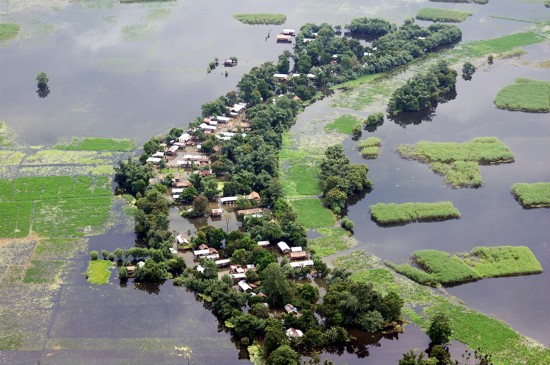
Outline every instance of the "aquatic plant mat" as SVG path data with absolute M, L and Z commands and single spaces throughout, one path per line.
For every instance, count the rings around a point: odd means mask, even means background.
M 235 14 L 233 17 L 241 22 L 245 24 L 249 24 L 253 25 L 260 24 L 267 24 L 280 25 L 286 22 L 286 17 L 284 14 L 274 13 L 249 13 L 247 14 Z
M 436 250 L 421 250 L 413 253 L 412 260 L 415 266 L 408 264 L 398 264 L 390 262 L 385 263 L 397 272 L 404 275 L 421 284 L 434 286 L 438 284 L 447 285 L 455 285 L 491 277 L 513 276 L 531 274 L 537 274 L 542 272 L 542 266 L 528 247 L 522 246 L 509 246 L 487 247 L 477 247 L 468 253 L 451 254 Z
M 122 139 L 100 138 L 84 138 L 80 139 L 78 138 L 73 140 L 70 144 L 58 144 L 54 146 L 55 149 L 60 150 L 106 151 L 131 151 L 136 148 L 134 141 L 130 139 Z
M 381 139 L 376 137 L 368 137 L 367 139 L 359 141 L 357 144 L 357 147 L 363 157 L 371 159 L 378 157 L 381 147 Z
M 523 78 L 517 78 L 514 83 L 505 87 L 498 92 L 494 101 L 495 105 L 500 109 L 529 112 L 546 113 L 550 112 L 550 82 L 546 81 L 542 81 Z
M 509 163 L 514 161 L 514 155 L 505 144 L 495 137 L 479 137 L 463 143 L 447 142 L 438 142 L 420 141 L 413 145 L 399 145 L 396 150 L 403 158 L 416 160 L 425 163 L 429 164 L 432 171 L 445 176 L 445 183 L 455 188 L 462 187 L 474 187 L 482 185 L 482 179 L 479 173 L 479 164 L 488 165 L 492 164 Z
M 406 319 L 422 328 L 427 329 L 431 315 L 437 311 L 443 312 L 449 317 L 452 330 L 452 338 L 465 344 L 470 348 L 479 350 L 483 353 L 492 355 L 491 362 L 496 365 L 523 364 L 543 364 L 550 363 L 550 350 L 533 340 L 516 332 L 507 324 L 495 318 L 470 309 L 458 302 L 456 298 L 450 297 L 443 291 L 435 290 L 421 285 L 389 269 L 376 257 L 370 255 L 363 251 L 357 251 L 345 256 L 339 257 L 334 260 L 334 265 L 338 268 L 346 269 L 353 272 L 351 278 L 357 281 L 371 283 L 377 291 L 384 295 L 390 291 L 398 292 L 405 302 L 403 314 Z
M 10 40 L 18 36 L 20 30 L 20 26 L 18 24 L 10 23 L 0 23 L 0 42 L 4 42 Z
M 512 193 L 524 208 L 531 208 L 550 207 L 550 182 L 539 182 L 530 184 L 526 183 L 519 183 L 512 185 Z
M 357 125 L 360 125 L 359 121 L 356 116 L 348 115 L 344 115 L 337 118 L 325 126 L 325 129 L 330 132 L 331 131 L 336 131 L 343 134 L 347 134 L 351 135 L 354 127 Z
M 413 222 L 440 221 L 451 219 L 455 219 L 460 217 L 460 213 L 449 200 L 444 202 L 424 203 L 404 203 L 400 204 L 392 203 L 380 203 L 370 206 L 371 216 L 378 224 L 387 225 L 394 225 L 405 224 Z
M 464 11 L 455 10 L 439 8 L 423 8 L 418 11 L 416 15 L 416 19 L 423 20 L 438 22 L 461 22 L 467 19 L 472 13 Z

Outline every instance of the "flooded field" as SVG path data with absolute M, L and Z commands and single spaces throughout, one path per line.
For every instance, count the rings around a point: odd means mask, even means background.
M 224 1 L 185 2 L 181 0 L 124 4 L 114 0 L 76 0 L 20 1 L 0 0 L 0 23 L 20 23 L 21 29 L 17 38 L 0 44 L 0 67 L 3 71 L 0 89 L 0 117 L 15 134 L 17 146 L 52 145 L 75 136 L 133 138 L 138 144 L 175 126 L 184 127 L 200 113 L 200 105 L 233 89 L 242 74 L 293 46 L 274 43 L 274 37 L 283 26 L 242 24 L 231 17 L 234 13 L 281 12 L 288 16 L 284 27 L 298 28 L 305 22 L 326 22 L 343 25 L 355 16 L 376 16 L 399 22 L 414 16 L 418 9 L 436 4 L 420 0 L 382 1 L 378 0 Z M 348 215 L 355 222 L 354 237 L 359 243 L 352 250 L 366 250 L 383 259 L 404 262 L 414 250 L 433 248 L 451 252 L 467 251 L 478 245 L 528 245 L 546 270 L 541 275 L 490 279 L 446 289 L 473 308 L 503 320 L 520 332 L 550 347 L 547 283 L 550 277 L 550 209 L 523 209 L 509 193 L 512 183 L 550 181 L 550 125 L 548 115 L 502 111 L 492 105 L 495 94 L 518 77 L 550 80 L 547 68 L 534 67 L 535 63 L 549 58 L 548 42 L 527 47 L 528 54 L 519 59 L 502 60 L 480 67 L 471 81 L 458 80 L 456 98 L 438 106 L 429 118 L 417 115 L 399 124 L 387 120 L 374 133 L 363 133 L 363 138 L 374 135 L 383 141 L 379 158 L 366 161 L 375 190 L 350 205 Z M 109 285 L 91 286 L 85 277 L 89 251 L 132 247 L 135 243 L 132 224 L 124 220 L 119 203 L 113 204 L 114 222 L 104 234 L 74 238 L 71 257 L 49 255 L 48 262 L 62 262 L 63 271 L 46 267 L 56 284 L 24 284 L 25 270 L 36 244 L 35 238 L 20 240 L 15 247 L 1 240 L 0 291 L 0 332 L 22 330 L 28 337 L 1 338 L 19 349 L 0 351 L 1 364 L 146 364 L 155 363 L 230 364 L 245 363 L 228 334 L 221 330 L 214 316 L 191 293 L 168 282 L 155 286 L 120 285 L 113 273 Z M 421 140 L 462 142 L 480 136 L 496 136 L 514 152 L 515 163 L 480 167 L 484 183 L 479 189 L 451 189 L 423 163 L 401 159 L 393 150 L 397 145 Z M 457 8 L 475 13 L 460 25 L 464 41 L 498 37 L 550 19 L 542 3 L 502 0 L 485 5 L 436 3 L 438 7 Z M 426 349 L 429 338 L 412 324 L 397 338 L 361 338 L 348 348 L 322 355 L 336 363 L 393 364 L 410 348 Z M 368 206 L 380 202 L 437 201 L 451 200 L 463 215 L 459 220 L 383 228 L 371 221 Z M 353 111 L 333 106 L 338 94 L 308 107 L 291 132 L 316 148 L 327 141 L 312 140 L 311 129 L 347 112 L 361 117 L 384 108 L 383 102 L 375 102 Z M 2 168 L 3 178 L 68 173 L 75 163 L 74 159 L 61 162 L 51 153 L 31 167 Z M 170 212 L 171 228 L 186 234 L 207 223 L 223 229 L 239 227 L 235 219 L 185 222 L 176 208 Z M 212 58 L 239 57 L 239 65 L 225 71 L 222 66 L 209 74 L 205 71 Z M 45 98 L 37 97 L 35 76 L 40 70 L 49 73 L 51 93 Z M 336 136 L 333 141 L 344 141 L 347 155 L 355 162 L 363 161 L 350 137 Z M 101 167 L 120 155 L 112 155 L 91 164 Z M 89 160 L 81 165 L 83 173 L 93 173 Z M 454 343 L 452 353 L 459 356 L 464 346 Z M 18 321 L 2 321 L 10 314 Z

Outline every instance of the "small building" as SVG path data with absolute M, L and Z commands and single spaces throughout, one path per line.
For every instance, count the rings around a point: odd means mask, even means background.
M 154 153 L 151 157 L 163 158 L 162 157 L 164 156 L 164 152 L 160 151 L 158 151 Z
M 286 242 L 280 241 L 277 245 L 280 250 L 283 254 L 289 253 L 291 252 L 290 248 Z
M 177 254 L 178 251 L 176 251 L 178 250 L 172 247 L 169 248 L 170 253 L 175 254 Z
M 145 266 L 145 262 L 144 261 L 140 261 L 137 263 L 137 267 L 139 268 L 143 268 Z
M 231 59 L 225 59 L 223 63 L 224 66 L 227 67 L 232 67 L 238 65 L 238 60 L 234 58 L 229 58 Z
M 260 246 L 265 247 L 270 245 L 270 242 L 268 241 L 259 241 L 257 242 L 258 246 Z
M 215 119 L 219 122 L 225 124 L 229 123 L 231 120 L 231 118 L 222 116 L 216 116 Z
M 176 140 L 181 143 L 185 143 L 191 140 L 192 138 L 192 136 L 188 133 L 184 133 Z
M 286 74 L 282 74 L 276 73 L 278 74 L 274 74 L 273 77 L 277 79 L 277 81 L 281 82 L 283 81 L 287 81 L 289 77 L 290 76 Z
M 230 273 L 239 274 L 241 273 L 244 274 L 246 273 L 246 270 L 240 265 L 230 265 Z
M 285 35 L 291 35 L 291 36 L 295 35 L 296 32 L 295 29 L 283 29 L 282 34 Z
M 260 194 L 254 191 L 253 191 L 249 194 L 248 198 L 251 200 L 260 201 L 261 199 L 260 195 L 258 195 Z
M 285 311 L 290 314 L 293 313 L 298 313 L 298 311 L 296 307 L 295 307 L 291 304 L 286 304 L 284 307 Z
M 181 194 L 184 190 L 183 188 L 172 188 L 172 194 Z
M 303 251 L 302 247 L 301 246 L 297 246 L 295 247 L 291 247 L 291 251 L 294 252 L 298 252 Z
M 250 216 L 257 217 L 262 216 L 263 209 L 261 208 L 253 208 L 249 209 L 238 210 L 236 215 L 242 215 L 246 217 Z
M 172 146 L 164 153 L 168 156 L 172 156 L 176 154 L 179 149 L 179 146 L 175 145 Z
M 309 267 L 314 266 L 314 264 L 313 260 L 306 260 L 304 261 L 299 261 L 291 262 L 289 263 L 291 267 L 295 268 L 304 267 Z
M 298 338 L 303 336 L 303 332 L 300 330 L 292 327 L 288 329 L 287 328 L 286 335 L 289 338 Z
M 217 209 L 212 209 L 211 214 L 212 217 L 218 217 L 222 215 L 223 211 L 223 209 L 215 208 Z
M 216 131 L 217 127 L 218 126 L 212 126 L 205 123 L 201 123 L 199 126 L 199 128 L 206 131 L 210 130 L 211 131 Z
M 188 244 L 189 242 L 188 240 L 180 235 L 177 235 L 175 239 L 176 239 L 176 243 L 179 244 Z
M 292 36 L 288 35 L 280 34 L 276 36 L 276 42 L 281 43 L 292 43 Z
M 215 262 L 218 267 L 226 267 L 230 265 L 230 259 L 218 259 L 220 260 L 216 260 Z
M 156 157 L 150 157 L 146 159 L 146 161 L 147 163 L 158 164 L 162 161 L 162 158 Z
M 178 181 L 180 182 L 176 182 L 173 184 L 176 188 L 180 188 L 182 189 L 187 188 L 192 186 L 192 183 L 188 181 Z
M 203 249 L 201 250 L 197 250 L 193 251 L 195 258 L 199 258 L 208 256 L 210 253 L 211 252 L 207 249 Z
M 252 292 L 253 289 L 246 281 L 242 280 L 238 282 L 238 285 L 242 291 L 248 293 Z
M 230 111 L 232 112 L 239 113 L 246 108 L 247 104 L 243 103 L 238 103 L 233 105 Z
M 235 274 L 230 274 L 230 275 L 234 280 L 238 282 L 238 281 L 246 279 L 246 274 L 244 273 L 237 273 Z
M 223 204 L 233 204 L 237 201 L 238 197 L 236 196 L 232 196 L 230 197 L 221 197 L 220 199 L 220 203 Z
M 128 266 L 126 267 L 127 273 L 128 276 L 133 276 L 135 274 L 136 266 Z
M 306 251 L 300 251 L 298 252 L 291 252 L 290 255 L 290 259 L 291 261 L 304 260 L 308 258 L 308 255 Z

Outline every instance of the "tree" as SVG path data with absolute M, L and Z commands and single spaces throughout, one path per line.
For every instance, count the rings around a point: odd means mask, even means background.
M 473 64 L 469 62 L 466 62 L 463 64 L 462 71 L 463 76 L 466 80 L 467 78 L 471 79 L 472 75 L 475 73 L 476 69 L 476 68 Z
M 38 88 L 44 88 L 48 87 L 49 78 L 45 72 L 39 72 L 36 78 Z
M 300 355 L 295 351 L 288 345 L 282 345 L 274 351 L 270 355 L 267 362 L 268 365 L 300 365 Z
M 268 302 L 271 306 L 278 307 L 282 307 L 290 301 L 291 295 L 291 289 L 290 284 L 280 266 L 275 263 L 271 263 L 261 272 L 262 282 L 262 286 L 268 297 Z
M 201 217 L 204 216 L 208 207 L 208 198 L 205 196 L 201 194 L 194 199 L 192 204 L 193 210 L 193 215 L 197 217 Z
M 98 260 L 98 252 L 94 250 L 95 251 L 91 251 L 90 254 L 90 259 L 93 260 Z
M 432 318 L 432 320 L 427 332 L 432 344 L 435 345 L 444 345 L 448 343 L 452 332 L 449 319 L 445 313 L 441 312 L 437 312 Z
M 127 279 L 128 278 L 128 274 L 126 266 L 122 266 L 119 268 L 118 275 L 120 280 L 123 281 Z
M 404 353 L 402 359 L 398 361 L 400 362 L 397 364 L 402 365 L 434 365 L 435 360 L 425 359 L 424 358 L 424 354 L 421 353 L 417 355 L 413 350 L 411 350 L 406 353 Z

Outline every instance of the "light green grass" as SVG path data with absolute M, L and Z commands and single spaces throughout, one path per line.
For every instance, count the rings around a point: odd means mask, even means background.
M 457 218 L 461 217 L 459 212 L 450 201 L 442 201 L 444 202 L 424 203 L 405 203 L 401 204 L 389 203 L 378 203 L 369 207 L 371 212 L 372 217 L 378 224 L 404 224 L 412 222 L 431 221 L 438 221 Z
M 48 260 L 44 261 L 40 260 L 31 260 L 30 266 L 28 267 L 24 277 L 23 282 L 28 283 L 35 283 L 39 284 L 50 283 L 50 284 L 58 279 L 62 269 L 65 265 L 66 261 L 56 260 Z
M 378 137 L 368 137 L 367 139 L 359 141 L 357 144 L 359 150 L 362 156 L 368 158 L 374 158 L 378 157 L 379 153 L 380 153 L 381 141 Z
M 14 38 L 18 35 L 20 30 L 20 26 L 18 24 L 10 23 L 3 23 L 1 24 L 0 25 L 0 42 L 4 42 L 10 40 Z
M 258 24 L 267 24 L 280 25 L 286 22 L 286 17 L 284 14 L 276 13 L 248 13 L 246 14 L 242 13 L 240 14 L 236 14 L 232 17 L 245 24 L 257 25 Z
M 297 215 L 297 221 L 306 228 L 329 227 L 335 225 L 335 219 L 333 213 L 328 208 L 324 207 L 321 201 L 316 198 L 311 198 L 309 199 L 305 199 L 291 200 L 290 202 Z
M 537 183 L 528 184 L 526 183 L 517 183 L 512 186 L 512 193 L 520 203 L 523 207 L 529 208 L 550 207 L 550 182 L 539 182 Z
M 54 146 L 55 149 L 60 150 L 76 150 L 99 151 L 131 151 L 136 148 L 134 141 L 130 139 L 122 139 L 100 138 L 84 138 L 82 139 L 75 139 L 69 144 L 58 144 Z
M 440 8 L 422 8 L 417 12 L 416 17 L 417 19 L 438 22 L 461 22 L 467 19 L 467 18 L 473 14 L 470 12 L 455 10 Z
M 509 85 L 500 90 L 497 94 L 494 101 L 495 105 L 500 109 L 515 111 L 536 112 L 550 112 L 550 82 L 546 81 L 541 81 L 522 78 L 517 78 L 514 84 Z
M 318 176 L 320 169 L 316 166 L 311 166 L 311 164 L 305 161 L 294 162 L 288 167 L 284 169 L 280 172 L 284 176 L 282 181 L 286 197 L 313 195 L 319 195 L 322 191 L 319 182 Z
M 447 285 L 454 285 L 491 277 L 513 276 L 542 273 L 542 267 L 539 262 L 529 248 L 524 246 L 504 246 L 490 247 L 480 246 L 465 254 L 451 254 L 436 250 L 422 250 L 414 252 L 412 259 L 419 267 L 404 264 L 398 265 L 390 262 L 386 264 L 399 273 L 421 284 L 434 286 L 438 284 Z
M 358 119 L 354 116 L 350 115 L 344 115 L 339 117 L 325 126 L 325 130 L 329 132 L 334 131 L 344 134 L 352 134 L 353 127 L 360 124 Z
M 518 48 L 545 41 L 545 37 L 534 32 L 520 32 L 497 38 L 470 42 L 461 45 L 450 51 L 449 56 L 457 60 L 464 57 L 477 58 L 486 56 L 490 54 L 500 54 L 508 52 Z
M 333 90 L 344 89 L 349 90 L 353 89 L 366 83 L 368 83 L 385 76 L 388 74 L 384 73 L 377 73 L 375 74 L 370 74 L 362 76 L 354 80 L 351 80 L 344 83 L 335 85 L 330 88 Z
M 112 266 L 112 262 L 108 260 L 90 260 L 89 262 L 88 269 L 86 273 L 88 282 L 95 285 L 103 285 L 108 284 L 111 273 L 110 269 Z
M 462 187 L 478 187 L 483 184 L 483 180 L 480 174 L 478 162 L 466 161 L 454 161 L 456 162 L 448 163 L 434 162 L 430 164 L 430 168 L 436 173 L 445 176 L 445 183 L 455 188 Z
M 321 228 L 316 230 L 317 232 L 322 234 L 323 236 L 312 240 L 308 240 L 308 246 L 314 253 L 316 257 L 325 257 L 352 247 L 357 244 L 356 240 L 351 237 L 349 232 L 342 228 Z
M 6 123 L 4 121 L 0 120 L 0 147 L 9 147 L 13 146 L 13 136 L 11 132 L 9 130 Z

